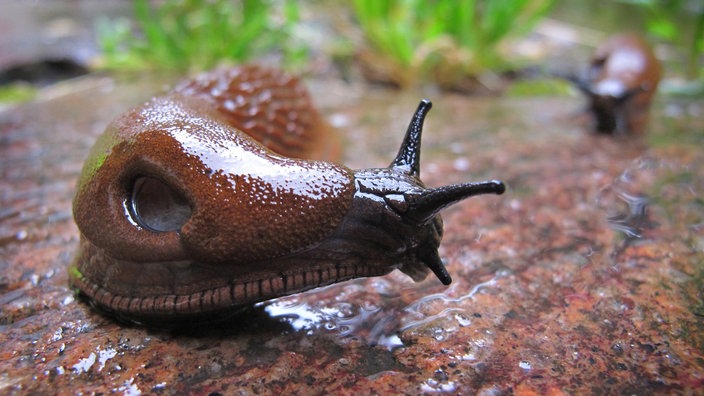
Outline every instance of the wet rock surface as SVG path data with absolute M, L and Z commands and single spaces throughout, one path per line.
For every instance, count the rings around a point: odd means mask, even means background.
M 3 111 L 0 120 L 0 394 L 53 393 L 194 394 L 412 394 L 441 392 L 498 394 L 623 393 L 698 393 L 704 389 L 704 260 L 704 213 L 703 121 L 701 104 L 657 104 L 648 137 L 637 141 L 588 134 L 576 115 L 582 103 L 579 98 L 507 99 L 427 95 L 435 103 L 426 124 L 420 173 L 429 187 L 467 180 L 501 179 L 509 185 L 505 195 L 477 197 L 444 211 L 445 235 L 440 251 L 455 282 L 447 288 L 431 277 L 417 284 L 398 272 L 383 277 L 351 281 L 257 305 L 219 326 L 206 325 L 169 331 L 122 324 L 93 311 L 68 289 L 66 269 L 77 247 L 78 234 L 70 212 L 75 183 L 88 150 L 111 118 L 163 88 L 152 79 L 116 82 L 111 79 L 89 77 L 72 83 L 70 92 L 55 89 L 35 103 Z M 391 160 L 421 94 L 345 86 L 338 82 L 311 81 L 312 96 L 345 139 L 345 163 L 353 167 L 385 166 Z

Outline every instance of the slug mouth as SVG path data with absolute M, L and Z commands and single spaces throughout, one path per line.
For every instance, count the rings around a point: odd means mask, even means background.
M 134 323 L 168 327 L 172 325 L 204 318 L 219 321 L 252 304 L 355 278 L 386 275 L 394 268 L 368 265 L 359 260 L 322 261 L 312 263 L 309 259 L 292 257 L 288 259 L 283 271 L 267 269 L 265 263 L 235 268 L 226 265 L 210 264 L 193 261 L 149 262 L 137 262 L 115 259 L 82 237 L 80 251 L 69 271 L 69 285 L 97 309 L 111 314 L 119 319 Z

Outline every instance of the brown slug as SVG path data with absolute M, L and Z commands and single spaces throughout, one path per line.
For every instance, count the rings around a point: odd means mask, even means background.
M 301 82 L 279 71 L 251 65 L 208 73 L 127 112 L 112 122 L 96 143 L 84 165 L 73 207 L 75 220 L 81 234 L 79 250 L 69 271 L 70 285 L 95 306 L 122 319 L 155 324 L 222 317 L 243 306 L 358 277 L 385 275 L 397 268 L 420 282 L 431 269 L 444 285 L 452 282 L 438 254 L 443 224 L 438 212 L 448 205 L 477 194 L 505 192 L 502 181 L 459 184 L 427 189 L 419 179 L 420 140 L 424 119 L 432 104 L 422 100 L 409 126 L 399 152 L 388 168 L 353 170 L 331 163 L 305 158 L 318 152 L 322 122 Z
M 598 133 L 615 134 L 642 134 L 647 126 L 650 105 L 662 75 L 661 66 L 650 47 L 642 37 L 634 34 L 624 34 L 612 37 L 597 48 L 587 69 L 584 77 L 570 79 L 585 93 L 589 100 L 588 109 L 594 119 L 594 128 Z

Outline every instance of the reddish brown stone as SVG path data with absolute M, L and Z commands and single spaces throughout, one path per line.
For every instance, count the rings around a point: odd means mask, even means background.
M 68 289 L 66 269 L 77 248 L 78 234 L 71 217 L 71 201 L 83 157 L 110 118 L 157 90 L 138 91 L 149 84 L 93 80 L 94 86 L 80 92 L 25 106 L 0 114 L 0 393 L 120 393 L 171 394 L 180 393 L 389 394 L 505 392 L 525 395 L 542 394 L 701 393 L 704 385 L 704 270 L 701 257 L 704 243 L 702 120 L 668 120 L 655 108 L 651 136 L 643 141 L 616 140 L 587 134 L 567 117 L 579 106 L 579 99 L 555 98 L 515 100 L 445 96 L 436 98 L 426 126 L 421 173 L 429 186 L 487 178 L 503 179 L 510 186 L 505 196 L 475 198 L 445 211 L 445 237 L 440 251 L 455 282 L 447 288 L 431 277 L 417 285 L 398 272 L 379 278 L 351 281 L 259 305 L 217 327 L 209 324 L 194 329 L 170 332 L 125 325 L 93 311 Z M 391 160 L 419 96 L 409 92 L 368 91 L 349 96 L 350 89 L 328 81 L 311 85 L 323 113 L 344 125 L 347 164 L 357 167 L 384 166 Z

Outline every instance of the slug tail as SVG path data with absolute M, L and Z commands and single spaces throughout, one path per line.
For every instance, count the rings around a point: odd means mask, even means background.
M 403 141 L 396 157 L 391 164 L 390 168 L 404 171 L 404 173 L 418 178 L 420 174 L 420 159 L 421 137 L 425 118 L 429 111 L 432 107 L 432 103 L 426 99 L 422 99 L 417 108 L 408 127 Z

